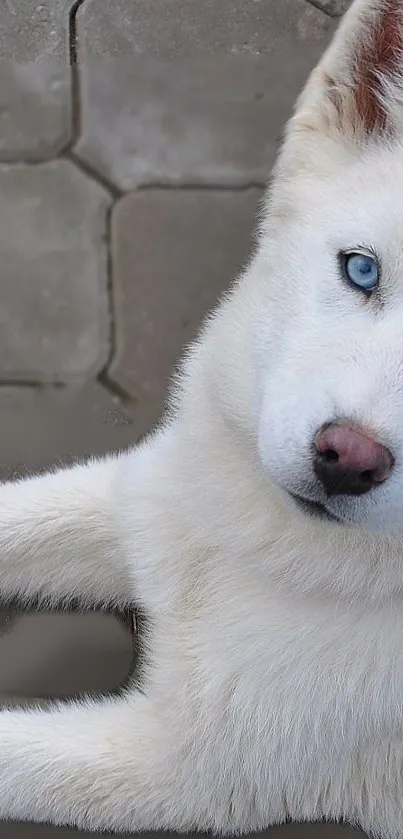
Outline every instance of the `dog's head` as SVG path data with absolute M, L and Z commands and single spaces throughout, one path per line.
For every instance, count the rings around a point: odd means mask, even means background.
M 267 472 L 306 513 L 369 529 L 403 529 L 403 0 L 356 0 L 343 20 L 334 41 L 311 76 L 287 128 L 285 142 L 276 167 L 257 254 L 249 274 L 255 314 L 253 327 L 259 384 L 259 452 Z

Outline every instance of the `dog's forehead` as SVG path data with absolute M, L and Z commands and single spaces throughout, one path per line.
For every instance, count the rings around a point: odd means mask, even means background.
M 337 168 L 333 175 L 325 177 L 317 173 L 303 181 L 298 179 L 294 195 L 292 187 L 290 196 L 295 214 L 303 224 L 312 226 L 314 221 L 317 232 L 329 230 L 333 232 L 339 230 L 342 238 L 346 236 L 382 248 L 395 244 L 399 252 L 403 247 L 403 141 L 401 145 L 375 146 L 352 159 L 347 166 Z
M 363 225 L 362 235 L 374 236 L 376 240 L 373 244 L 400 253 L 403 247 L 403 143 L 382 147 L 376 147 L 358 159 L 352 167 L 344 173 L 340 173 L 336 191 L 340 209 L 346 212 L 346 222 L 359 228 Z M 347 206 L 351 206 L 351 213 L 347 212 Z
M 382 191 L 396 193 L 402 192 L 403 178 L 403 135 L 401 142 L 375 143 L 354 159 L 351 167 L 345 174 L 351 178 L 356 178 L 361 188 L 368 191 L 376 187 L 382 186 Z M 340 176 L 343 180 L 343 172 Z

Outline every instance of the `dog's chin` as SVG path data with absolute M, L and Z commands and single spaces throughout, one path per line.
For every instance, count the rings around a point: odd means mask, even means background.
M 325 507 L 325 506 L 318 502 L 312 501 L 288 491 L 289 496 L 300 511 L 312 518 L 324 521 L 327 521 L 339 524 L 348 524 Z

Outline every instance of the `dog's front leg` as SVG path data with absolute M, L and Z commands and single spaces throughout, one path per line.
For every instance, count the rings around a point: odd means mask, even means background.
M 0 819 L 7 819 L 75 825 L 84 829 L 135 831 L 142 829 L 186 825 L 185 816 L 180 810 L 178 779 L 171 744 L 176 740 L 171 727 L 164 724 L 153 701 L 138 693 L 122 698 L 75 704 L 57 705 L 47 710 L 5 710 L 0 713 Z
M 17 597 L 23 601 L 41 600 L 48 605 L 56 605 L 76 597 L 85 605 L 126 605 L 130 594 L 129 573 L 116 531 L 114 516 L 115 484 L 121 457 L 110 457 L 105 459 L 0 486 L 0 597 L 7 599 Z

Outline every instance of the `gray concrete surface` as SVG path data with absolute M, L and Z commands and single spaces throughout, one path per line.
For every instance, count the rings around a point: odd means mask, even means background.
M 175 59 L 191 57 L 196 53 L 202 56 L 221 55 L 226 53 L 263 54 L 271 52 L 276 46 L 291 45 L 298 50 L 303 42 L 322 41 L 334 27 L 334 23 L 312 4 L 303 0 L 242 0 L 206 0 L 202 3 L 196 0 L 115 0 L 113 4 L 100 4 L 95 0 L 84 0 L 78 11 L 77 22 L 78 53 L 83 64 L 94 55 L 103 56 L 131 57 L 137 53 Z M 287 61 L 292 60 L 292 51 L 287 54 Z M 286 62 L 282 62 L 282 71 Z
M 150 0 L 82 0 L 3 0 L 0 30 L 0 479 L 10 479 L 80 457 L 134 444 L 154 424 L 163 407 L 167 382 L 183 345 L 194 336 L 203 317 L 247 259 L 252 246 L 256 212 L 280 134 L 299 88 L 334 30 L 346 0 Z M 21 702 L 119 689 L 134 669 L 137 642 L 131 615 L 25 612 L 16 604 L 4 604 L 0 624 L 0 696 L 4 701 Z M 330 837 L 353 835 L 352 829 L 331 825 L 291 825 L 267 831 L 271 839 Z M 40 825 L 0 824 L 0 838 L 17 839 L 77 836 L 77 831 Z
M 71 69 L 69 65 L 69 0 L 3 0 L 0 18 L 0 157 L 2 162 L 16 160 L 30 161 L 43 159 L 57 153 L 68 144 L 71 137 Z
M 75 0 L 29 0 L 3 0 L 0 24 L 0 60 L 12 60 L 19 63 L 48 59 L 58 59 L 64 68 L 68 69 L 69 43 L 69 14 Z
M 321 53 L 322 41 L 308 38 L 299 42 L 279 77 L 278 70 L 281 49 L 278 43 L 270 52 L 262 54 L 236 52 L 210 56 L 208 62 L 200 55 L 181 59 L 157 58 L 149 54 L 122 58 L 93 58 L 84 64 L 81 99 L 82 111 L 82 133 L 76 147 L 76 154 L 122 190 L 129 190 L 142 185 L 161 186 L 211 185 L 234 188 L 254 183 L 264 185 L 273 162 L 280 129 L 287 119 L 300 88 L 300 79 L 305 77 L 312 65 L 313 58 Z
M 68 161 L 56 160 L 36 166 L 20 164 L 12 166 L 0 165 L 0 250 L 2 262 L 0 313 L 0 380 L 22 380 L 32 382 L 67 382 L 72 380 L 89 379 L 105 366 L 109 352 L 109 315 L 106 234 L 110 197 L 100 185 L 84 176 Z
M 2 162 L 22 161 L 27 162 L 44 160 L 60 152 L 68 143 L 71 137 L 71 103 L 69 67 L 54 59 L 39 59 L 35 62 L 17 63 L 10 63 L 0 56 L 0 154 Z

